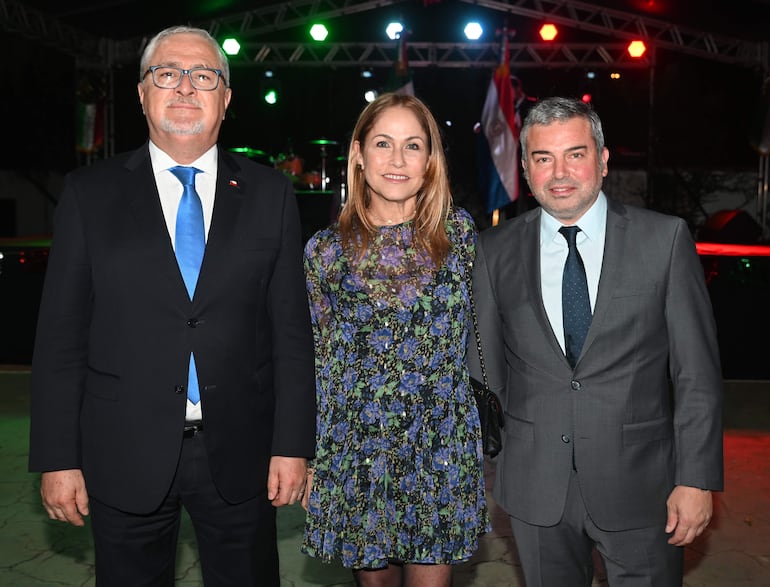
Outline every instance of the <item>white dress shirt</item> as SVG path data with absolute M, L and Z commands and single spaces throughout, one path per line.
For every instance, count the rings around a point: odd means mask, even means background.
M 540 216 L 540 257 L 541 287 L 544 306 L 554 333 L 563 351 L 565 350 L 562 308 L 562 283 L 563 271 L 568 252 L 567 241 L 559 231 L 563 224 L 543 209 Z M 602 263 L 606 231 L 607 203 L 605 195 L 601 191 L 597 199 L 576 224 L 581 229 L 576 238 L 577 246 L 585 268 L 591 306 L 594 311 Z
M 180 164 L 174 160 L 150 141 L 149 146 L 150 157 L 162 209 L 172 246 L 175 247 L 175 233 L 177 212 L 183 190 L 181 182 L 168 170 Z M 203 212 L 205 233 L 207 240 L 210 227 L 214 204 L 217 172 L 217 145 L 213 146 L 199 158 L 189 165 L 203 171 L 195 175 L 195 188 L 201 200 Z M 186 420 L 202 420 L 202 397 L 196 406 L 188 399 L 186 409 Z

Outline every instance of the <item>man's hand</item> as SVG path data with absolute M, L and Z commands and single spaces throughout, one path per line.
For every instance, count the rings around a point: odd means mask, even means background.
M 274 506 L 278 507 L 293 503 L 302 499 L 305 486 L 307 466 L 307 459 L 299 457 L 293 457 L 273 456 L 270 461 L 267 486 L 268 492 L 268 498 Z
M 41 491 L 42 501 L 50 519 L 67 522 L 75 526 L 84 526 L 83 516 L 89 515 L 88 505 L 89 501 L 83 476 L 80 469 L 64 470 L 41 473 Z
M 668 515 L 665 529 L 666 533 L 674 532 L 667 543 L 677 546 L 684 546 L 690 544 L 697 536 L 701 535 L 710 522 L 712 515 L 712 496 L 710 491 L 686 486 L 676 486 L 667 500 L 667 509 Z

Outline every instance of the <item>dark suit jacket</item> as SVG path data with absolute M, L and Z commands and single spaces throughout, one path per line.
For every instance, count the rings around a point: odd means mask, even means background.
M 539 208 L 480 234 L 473 280 L 485 361 L 491 387 L 501 395 L 505 411 L 504 448 L 497 461 L 495 497 L 508 513 L 533 525 L 554 525 L 561 519 L 574 460 L 584 501 L 595 524 L 605 530 L 623 530 L 665 523 L 665 502 L 675 484 L 717 490 L 723 486 L 721 408 L 722 385 L 714 321 L 702 269 L 685 223 L 679 219 L 609 201 L 604 257 L 592 323 L 579 361 L 572 371 L 554 335 L 542 301 L 539 252 Z M 470 345 L 471 375 L 479 377 L 477 354 Z
M 206 443 L 214 481 L 224 499 L 236 503 L 265 492 L 270 455 L 313 457 L 315 437 L 315 405 L 312 338 L 301 257 L 300 227 L 293 189 L 281 173 L 220 150 L 212 220 L 194 300 L 190 301 L 175 258 L 155 184 L 147 144 L 142 149 L 75 171 L 68 176 L 56 213 L 55 232 L 45 282 L 33 361 L 30 470 L 41 471 L 82 468 L 90 496 L 126 511 L 140 513 L 155 510 L 170 488 L 180 453 L 185 416 L 187 368 L 190 353 L 194 350 L 200 383 Z

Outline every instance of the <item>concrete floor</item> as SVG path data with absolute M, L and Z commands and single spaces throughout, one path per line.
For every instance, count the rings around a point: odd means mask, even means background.
M 715 516 L 710 528 L 686 552 L 685 587 L 745 587 L 770 586 L 770 382 L 728 382 L 726 386 L 725 433 L 725 457 L 726 491 L 715 496 Z M 23 368 L 0 367 L 0 550 L 0 586 L 17 587 L 94 586 L 92 545 L 89 529 L 74 528 L 48 520 L 40 504 L 38 476 L 27 473 L 28 413 L 28 371 Z M 483 538 L 480 548 L 471 561 L 455 568 L 454 587 L 515 587 L 522 586 L 515 549 L 506 515 L 490 500 L 494 530 Z M 349 572 L 339 566 L 322 564 L 301 554 L 299 549 L 305 512 L 297 505 L 279 510 L 279 547 L 281 559 L 282 587 L 318 586 L 335 587 L 354 586 Z M 187 520 L 182 526 L 178 556 L 177 586 L 202 587 L 191 526 Z M 487 469 L 487 481 L 490 486 L 494 471 L 491 465 Z M 593 585 L 606 585 L 599 571 Z

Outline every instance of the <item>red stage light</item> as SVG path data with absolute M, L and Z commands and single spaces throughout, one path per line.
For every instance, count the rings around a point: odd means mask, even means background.
M 542 39 L 549 42 L 554 40 L 558 34 L 558 30 L 556 26 L 550 23 L 546 23 L 540 28 L 539 33 Z
M 642 57 L 646 51 L 646 46 L 644 42 L 640 40 L 634 40 L 629 43 L 627 50 L 630 56 L 637 59 Z

